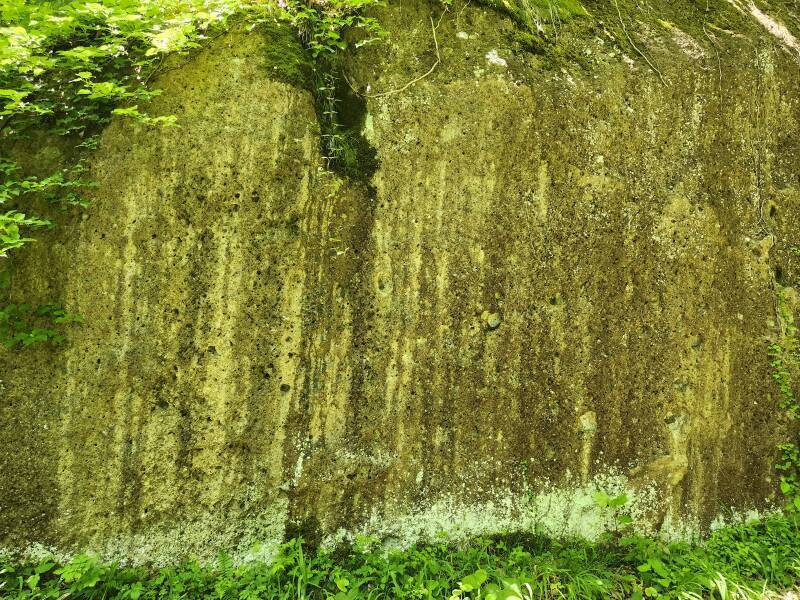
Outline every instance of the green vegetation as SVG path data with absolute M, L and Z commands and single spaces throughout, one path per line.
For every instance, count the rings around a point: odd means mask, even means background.
M 168 1 L 149 3 L 116 0 L 101 2 L 27 2 L 23 0 L 7 0 L 0 11 L 0 209 L 0 266 L 5 273 L 0 308 L 0 342 L 7 346 L 64 339 L 57 326 L 77 319 L 50 305 L 35 308 L 10 303 L 8 256 L 34 240 L 32 230 L 52 226 L 55 219 L 39 214 L 56 208 L 87 207 L 86 193 L 91 184 L 84 176 L 84 160 L 96 144 L 96 135 L 115 113 L 148 125 L 175 126 L 174 117 L 152 117 L 138 109 L 159 93 L 148 85 L 169 52 L 184 52 L 198 45 L 211 26 L 224 24 L 237 7 L 221 0 L 184 2 Z M 33 129 L 64 138 L 73 147 L 72 156 L 58 171 L 47 173 L 25 173 L 6 152 L 25 140 Z
M 97 142 L 92 137 L 116 115 L 131 118 L 148 125 L 177 126 L 173 116 L 152 117 L 139 108 L 161 93 L 149 84 L 162 68 L 166 54 L 186 52 L 199 46 L 215 28 L 225 28 L 234 17 L 255 24 L 291 23 L 313 59 L 322 63 L 347 45 L 343 34 L 353 28 L 366 32 L 359 45 L 375 39 L 382 33 L 376 21 L 360 13 L 376 0 L 337 0 L 318 5 L 295 2 L 283 5 L 242 0 L 211 0 L 136 2 L 129 0 L 107 0 L 103 2 L 35 3 L 16 0 L 5 2 L 0 10 L 0 131 L 5 147 L 22 138 L 33 128 L 74 140 L 76 151 L 91 150 Z M 51 201 L 86 206 L 80 193 L 89 183 L 81 178 L 83 153 L 75 152 L 80 157 L 69 168 L 46 177 L 23 176 L 11 157 L 0 156 L 0 203 L 17 205 L 0 217 L 0 256 L 33 240 L 22 232 L 53 224 L 47 219 L 26 216 L 19 208 L 26 196 L 47 193 Z M 293 45 L 285 38 L 272 58 L 295 83 L 306 79 L 302 66 L 305 62 Z
M 772 342 L 769 347 L 773 377 L 779 389 L 780 406 L 791 422 L 796 423 L 800 418 L 800 404 L 794 391 L 792 373 L 800 363 L 800 347 L 798 343 L 798 330 L 784 293 L 779 291 L 777 301 L 778 318 L 781 328 L 780 341 Z M 800 449 L 795 441 L 789 441 L 778 445 L 782 456 L 776 467 L 780 474 L 780 489 L 789 500 L 787 510 L 795 512 L 800 511 Z
M 509 535 L 457 544 L 432 544 L 399 551 L 383 551 L 369 540 L 361 540 L 354 548 L 310 552 L 299 538 L 285 544 L 272 564 L 256 563 L 236 565 L 222 554 L 214 567 L 191 562 L 156 570 L 105 565 L 84 554 L 61 566 L 49 558 L 36 564 L 18 565 L 7 559 L 0 564 L 0 591 L 4 598 L 107 598 L 144 599 L 167 598 L 273 599 L 331 598 L 338 600 L 369 598 L 463 599 L 602 598 L 764 598 L 766 590 L 782 590 L 797 585 L 800 570 L 799 523 L 794 517 L 744 524 L 717 531 L 703 545 L 669 544 L 635 536 L 593 545 L 577 541 L 561 543 L 533 534 Z
M 522 44 L 529 49 L 537 51 L 552 43 L 557 41 L 563 25 L 574 17 L 590 15 L 579 0 L 483 0 L 485 5 L 504 11 L 512 17 L 519 27 L 514 36 Z
M 83 319 L 78 315 L 71 315 L 59 305 L 41 305 L 35 308 L 28 305 L 9 304 L 0 309 L 0 344 L 8 348 L 18 345 L 27 346 L 39 342 L 51 341 L 57 343 L 63 341 L 64 335 L 63 326 L 72 323 L 79 323 Z
M 314 94 L 317 117 L 321 130 L 322 149 L 327 168 L 350 177 L 366 179 L 376 169 L 375 153 L 361 136 L 362 114 L 355 114 L 364 112 L 363 100 L 352 94 L 342 75 L 341 51 L 349 47 L 345 37 L 346 32 L 358 32 L 353 46 L 357 48 L 381 39 L 386 34 L 377 20 L 364 14 L 367 8 L 379 4 L 379 0 L 335 0 L 324 4 L 306 4 L 299 2 L 290 2 L 281 14 L 282 20 L 291 23 L 305 47 L 308 58 L 304 60 L 294 55 L 290 62 L 294 65 L 310 65 L 310 90 Z M 297 71 L 297 67 L 290 66 L 288 72 Z M 290 79 L 299 79 L 297 72 Z

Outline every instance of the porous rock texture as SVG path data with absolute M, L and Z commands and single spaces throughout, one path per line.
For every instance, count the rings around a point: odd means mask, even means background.
M 699 534 L 723 514 L 767 509 L 776 504 L 775 445 L 788 437 L 766 347 L 785 330 L 776 313 L 777 296 L 792 298 L 800 269 L 800 169 L 800 74 L 791 13 L 760 4 L 759 14 L 787 27 L 779 36 L 744 4 L 717 3 L 708 17 L 667 3 L 603 13 L 599 4 L 563 26 L 558 41 L 532 52 L 508 15 L 471 3 L 443 7 L 417 0 L 391 4 L 377 12 L 389 38 L 346 55 L 342 76 L 363 99 L 362 133 L 377 152 L 378 169 L 361 179 L 326 172 L 312 93 L 283 79 L 268 58 L 275 31 L 232 32 L 161 77 L 154 113 L 177 115 L 181 128 L 156 131 L 119 120 L 106 129 L 92 163 L 93 206 L 68 220 L 16 260 L 14 293 L 30 302 L 59 300 L 86 320 L 63 345 L 0 353 L 0 545 L 17 550 L 93 551 L 134 562 L 162 562 L 229 549 L 239 557 L 268 552 L 287 534 L 334 543 L 362 532 L 396 545 L 446 532 L 454 536 L 531 527 L 556 535 L 597 535 L 610 521 L 591 493 L 627 491 L 639 530 L 683 537 Z M 40 144 L 25 156 L 31 166 L 59 160 L 58 147 Z

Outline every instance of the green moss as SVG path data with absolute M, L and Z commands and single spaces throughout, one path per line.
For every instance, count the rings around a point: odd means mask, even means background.
M 268 42 L 265 46 L 264 60 L 270 78 L 304 89 L 310 89 L 312 80 L 313 63 L 308 53 L 299 40 L 296 34 L 291 28 L 274 23 L 267 23 L 262 25 L 264 34 Z
M 351 178 L 368 182 L 378 166 L 377 152 L 364 137 L 362 133 L 367 112 L 366 102 L 363 98 L 354 93 L 343 77 L 338 77 L 336 88 L 337 107 L 338 159 L 335 165 L 339 172 Z
M 488 3 L 498 8 L 503 8 L 516 18 L 519 22 L 535 26 L 535 20 L 545 23 L 550 24 L 560 20 L 567 20 L 576 16 L 583 16 L 589 14 L 579 0 L 492 0 Z
M 485 4 L 510 15 L 520 28 L 511 36 L 519 43 L 531 50 L 536 51 L 542 50 L 553 38 L 557 38 L 561 27 L 574 17 L 589 15 L 579 0 L 486 0 Z
M 314 84 L 311 91 L 314 95 L 317 118 L 321 131 L 322 153 L 328 169 L 343 176 L 368 183 L 378 166 L 377 152 L 362 135 L 367 109 L 365 100 L 351 89 L 343 74 L 343 68 L 340 60 L 317 60 L 314 71 Z
M 668 42 L 674 39 L 677 30 L 689 36 L 702 47 L 719 49 L 718 44 L 741 44 L 765 35 L 763 28 L 750 16 L 739 11 L 728 0 L 709 0 L 705 2 L 690 0 L 677 0 L 671 3 L 662 2 L 644 5 L 628 0 L 606 1 L 602 0 L 481 0 L 483 4 L 511 16 L 517 27 L 510 34 L 513 41 L 520 45 L 522 49 L 544 55 L 559 62 L 569 62 L 584 65 L 585 36 L 610 34 L 622 50 L 632 57 L 640 55 L 634 46 L 646 46 L 644 32 L 658 36 Z M 762 3 L 762 8 L 793 32 L 800 29 L 800 23 L 792 11 L 776 0 L 771 3 Z
M 623 30 L 621 20 L 625 25 L 629 34 L 634 36 L 643 23 L 654 31 L 662 33 L 667 37 L 671 37 L 670 28 L 676 28 L 689 35 L 697 42 L 705 46 L 711 46 L 707 33 L 712 28 L 746 35 L 760 32 L 758 26 L 752 19 L 741 13 L 727 0 L 708 0 L 708 2 L 697 2 L 693 0 L 677 0 L 671 3 L 661 2 L 652 5 L 642 6 L 630 0 L 619 0 L 615 2 L 608 2 L 604 0 L 586 0 L 586 8 L 594 20 L 602 23 L 613 33 L 623 47 L 630 46 L 629 41 Z
M 330 170 L 351 178 L 367 181 L 377 168 L 376 152 L 361 135 L 366 108 L 363 99 L 352 92 L 341 74 L 341 61 L 336 57 L 312 57 L 311 51 L 305 47 L 294 29 L 275 23 L 267 23 L 262 26 L 266 41 L 264 55 L 266 68 L 271 78 L 308 91 L 313 95 L 317 117 L 321 129 L 322 151 Z

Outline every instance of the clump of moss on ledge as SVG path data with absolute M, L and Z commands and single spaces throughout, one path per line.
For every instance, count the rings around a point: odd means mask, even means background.
M 591 545 L 580 541 L 558 542 L 540 535 L 525 533 L 478 539 L 456 545 L 441 543 L 388 552 L 373 540 L 362 539 L 354 546 L 331 551 L 310 552 L 299 538 L 284 544 L 273 562 L 236 565 L 223 554 L 213 567 L 191 562 L 155 570 L 104 565 L 84 554 L 59 567 L 53 559 L 21 566 L 8 560 L 0 561 L 0 593 L 5 598 L 123 598 L 135 600 L 165 598 L 275 599 L 446 598 L 457 600 L 482 598 L 488 600 L 550 598 L 584 599 L 599 598 L 769 598 L 798 584 L 800 573 L 800 526 L 794 517 L 774 517 L 764 522 L 744 524 L 716 531 L 703 545 L 667 544 L 646 538 L 610 536 L 601 544 Z
M 510 16 L 516 26 L 510 37 L 524 50 L 586 66 L 587 62 L 584 43 L 587 37 L 610 37 L 619 48 L 635 59 L 649 60 L 642 54 L 650 51 L 648 40 L 654 35 L 662 39 L 665 47 L 677 51 L 674 40 L 676 33 L 688 35 L 694 43 L 716 56 L 727 45 L 739 46 L 769 35 L 761 24 L 727 0 L 710 0 L 700 3 L 693 0 L 679 0 L 644 4 L 626 0 L 480 0 L 480 3 Z M 764 6 L 766 11 L 796 35 L 800 35 L 800 22 L 793 11 L 786 8 L 782 2 L 773 2 Z
M 302 89 L 310 89 L 313 79 L 313 62 L 308 52 L 303 46 L 298 38 L 297 34 L 288 27 L 275 22 L 265 22 L 260 25 L 260 30 L 269 42 L 265 46 L 264 63 L 270 78 L 277 80 Z
M 482 0 L 482 4 L 508 14 L 514 21 L 518 27 L 513 34 L 515 41 L 529 50 L 536 52 L 542 51 L 557 40 L 562 27 L 575 17 L 585 17 L 590 15 L 579 0 Z

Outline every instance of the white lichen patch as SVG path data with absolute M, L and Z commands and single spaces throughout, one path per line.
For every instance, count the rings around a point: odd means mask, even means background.
M 748 14 L 753 17 L 772 35 L 786 47 L 800 54 L 800 43 L 785 25 L 764 12 L 751 1 L 747 6 L 739 0 L 727 0 L 738 10 L 744 14 Z
M 62 564 L 68 562 L 74 555 L 74 553 L 66 552 L 62 549 L 55 546 L 46 546 L 37 542 L 35 542 L 22 549 L 15 547 L 6 547 L 0 546 L 0 556 L 10 557 L 24 561 L 28 561 L 34 563 L 38 563 L 48 559 L 53 560 L 53 559 Z
M 601 492 L 613 496 L 624 493 L 630 500 L 621 510 L 633 518 L 635 531 L 649 535 L 662 535 L 671 539 L 694 539 L 700 536 L 699 520 L 691 518 L 681 518 L 682 529 L 678 531 L 672 526 L 670 516 L 658 529 L 646 519 L 654 505 L 669 502 L 668 498 L 660 497 L 656 486 L 639 486 L 633 489 L 624 475 L 615 472 L 594 476 L 586 485 L 575 482 L 559 485 L 537 482 L 532 486 L 538 491 L 514 491 L 509 488 L 498 489 L 491 499 L 475 503 L 465 502 L 461 494 L 455 493 L 441 498 L 420 509 L 389 515 L 376 512 L 360 527 L 350 530 L 341 529 L 325 538 L 325 544 L 329 546 L 364 538 L 380 539 L 386 548 L 405 548 L 414 544 L 442 540 L 462 540 L 477 536 L 516 531 L 534 531 L 556 538 L 581 538 L 595 542 L 603 533 L 617 528 L 615 512 L 598 504 L 594 494 Z
M 38 543 L 33 543 L 24 548 L 0 548 L 0 555 L 4 554 L 17 557 L 21 560 L 38 561 L 47 557 L 55 558 L 59 563 L 66 563 L 77 554 L 90 554 L 107 563 L 114 562 L 124 565 L 148 565 L 163 566 L 174 564 L 187 556 L 187 548 L 203 548 L 193 555 L 202 563 L 213 565 L 222 549 L 228 553 L 235 564 L 258 561 L 269 563 L 274 559 L 283 540 L 288 511 L 288 503 L 285 498 L 277 498 L 250 519 L 227 519 L 225 515 L 207 513 L 193 520 L 176 524 L 147 527 L 137 532 L 121 532 L 106 535 L 96 543 L 76 547 L 44 546 Z
M 372 113 L 367 113 L 364 120 L 364 124 L 362 130 L 362 135 L 369 141 L 374 141 L 374 119 Z
M 134 564 L 154 564 L 160 566 L 173 564 L 177 557 L 185 556 L 187 546 L 206 549 L 196 557 L 203 562 L 212 562 L 217 558 L 220 548 L 229 552 L 233 561 L 239 563 L 257 560 L 269 562 L 274 558 L 283 539 L 288 510 L 288 503 L 285 498 L 278 498 L 249 520 L 239 519 L 226 522 L 224 517 L 206 513 L 195 520 L 171 526 L 156 526 L 134 534 L 121 533 L 108 538 L 101 546 L 89 549 L 107 561 L 116 560 Z
M 713 520 L 709 526 L 710 531 L 716 531 L 734 525 L 763 520 L 771 517 L 775 517 L 781 515 L 781 510 L 777 508 L 771 508 L 763 511 L 753 510 L 747 510 L 741 511 L 733 509 L 727 512 L 725 516 L 719 515 Z
M 702 58 L 705 54 L 705 53 L 702 47 L 696 40 L 686 33 L 676 27 L 670 29 L 673 40 L 684 53 L 691 58 L 696 60 Z
M 748 8 L 751 15 L 774 36 L 780 41 L 788 47 L 799 53 L 800 53 L 800 44 L 791 32 L 781 23 L 771 17 L 759 9 L 755 4 L 751 2 Z
M 493 49 L 486 53 L 485 57 L 488 63 L 496 66 L 506 68 L 508 65 L 507 61 L 499 55 L 497 49 Z

